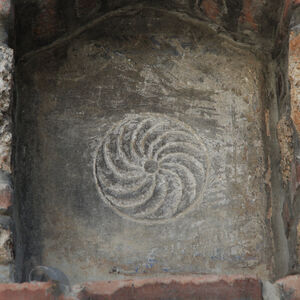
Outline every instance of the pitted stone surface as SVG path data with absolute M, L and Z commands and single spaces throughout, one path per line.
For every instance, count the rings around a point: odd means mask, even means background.
M 12 139 L 11 116 L 9 110 L 11 106 L 12 94 L 12 87 L 13 81 L 12 77 L 13 67 L 13 50 L 9 48 L 4 46 L 0 46 L 0 169 L 9 172 L 11 171 L 11 145 Z
M 5 218 L 9 219 L 9 217 L 7 217 L 1 216 L 0 225 L 0 264 L 2 265 L 6 265 L 10 264 L 13 260 L 12 249 L 12 234 L 10 229 L 7 225 L 7 224 L 2 225 L 3 221 L 7 223 L 7 220 L 1 220 Z

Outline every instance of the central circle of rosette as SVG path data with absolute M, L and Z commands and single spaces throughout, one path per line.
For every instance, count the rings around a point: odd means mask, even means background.
M 121 216 L 137 221 L 154 223 L 172 219 L 190 210 L 202 197 L 208 170 L 208 160 L 206 148 L 198 135 L 191 127 L 179 120 L 160 114 L 131 114 L 126 116 L 118 123 L 114 124 L 100 142 L 95 162 L 95 175 L 98 187 L 102 200 Z
M 144 165 L 144 168 L 146 172 L 151 173 L 155 173 L 158 169 L 158 163 L 156 161 L 152 160 L 147 160 Z

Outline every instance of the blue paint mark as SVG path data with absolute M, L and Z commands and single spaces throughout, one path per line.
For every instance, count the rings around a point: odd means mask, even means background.
M 146 264 L 146 268 L 149 269 L 150 269 L 155 265 L 152 263 L 148 263 L 150 264 Z

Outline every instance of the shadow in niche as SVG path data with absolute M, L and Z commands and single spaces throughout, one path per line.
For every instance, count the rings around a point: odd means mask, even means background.
M 42 242 L 41 244 L 41 232 L 34 222 L 40 223 L 39 216 L 40 204 L 31 202 L 32 194 L 28 189 L 32 181 L 31 175 L 33 166 L 38 154 L 32 154 L 27 150 L 31 147 L 36 147 L 35 138 L 36 134 L 34 130 L 38 124 L 30 117 L 30 112 L 37 113 L 36 111 L 31 111 L 32 107 L 29 109 L 23 108 L 20 112 L 20 101 L 27 96 L 22 92 L 22 98 L 18 96 L 18 91 L 20 76 L 23 84 L 24 81 L 17 67 L 15 83 L 17 88 L 15 94 L 16 103 L 14 121 L 14 142 L 13 155 L 14 159 L 13 163 L 15 192 L 14 199 L 14 216 L 15 230 L 14 235 L 15 269 L 15 278 L 16 282 L 29 281 L 28 273 L 37 265 L 41 264 Z M 22 130 L 27 130 L 32 133 L 25 138 Z

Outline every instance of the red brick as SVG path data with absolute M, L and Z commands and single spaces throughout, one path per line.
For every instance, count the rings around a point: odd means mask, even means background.
M 13 259 L 12 250 L 12 240 L 11 231 L 8 229 L 0 228 L 0 262 L 1 266 L 2 264 L 6 265 L 10 263 Z
M 262 299 L 261 282 L 254 277 L 232 276 L 222 276 L 209 275 L 200 277 L 190 276 L 176 276 L 164 278 L 142 279 L 131 280 L 88 283 L 84 284 L 82 290 L 78 295 L 79 300 L 115 300 L 120 299 L 125 300 L 144 299 L 142 300 L 175 299 L 179 300 L 198 299 L 212 300 L 217 299 L 229 300 L 234 299 L 250 299 L 254 300 Z
M 282 286 L 284 290 L 284 291 L 289 298 L 287 299 L 292 300 L 300 300 L 300 275 L 296 275 L 292 276 L 289 276 L 279 280 L 276 283 Z
M 294 32 L 292 32 L 290 37 L 290 41 L 289 45 L 290 49 L 290 53 L 288 53 L 292 56 L 300 55 L 300 34 L 294 34 Z
M 34 283 L 12 284 L 0 284 L 0 300 L 55 300 L 60 298 L 54 296 L 54 292 L 53 285 L 50 281 L 46 283 Z

